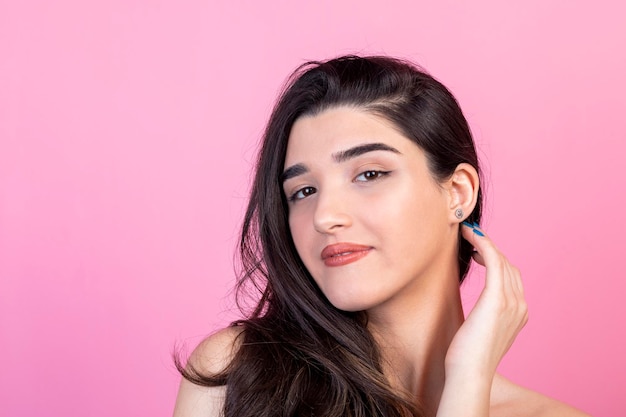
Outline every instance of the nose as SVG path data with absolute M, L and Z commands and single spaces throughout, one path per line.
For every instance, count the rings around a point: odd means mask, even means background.
M 345 197 L 338 192 L 320 192 L 318 191 L 314 216 L 313 221 L 315 230 L 324 234 L 331 234 L 343 229 L 352 225 L 352 217 L 349 213 L 349 203 Z

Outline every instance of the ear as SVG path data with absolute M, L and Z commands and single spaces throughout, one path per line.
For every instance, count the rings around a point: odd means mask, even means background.
M 478 191 L 480 186 L 478 173 L 474 167 L 466 163 L 459 164 L 450 178 L 445 184 L 448 191 L 449 199 L 449 216 L 450 222 L 458 224 L 467 218 L 474 209 L 477 201 Z M 463 215 L 460 219 L 455 215 L 458 209 L 462 209 Z

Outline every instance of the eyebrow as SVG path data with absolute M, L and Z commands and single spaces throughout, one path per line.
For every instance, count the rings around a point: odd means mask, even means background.
M 367 143 L 369 144 L 358 145 L 353 147 L 333 154 L 332 157 L 336 163 L 341 163 L 367 153 L 375 151 L 385 151 L 400 154 L 402 153 L 395 148 L 383 143 Z M 308 168 L 303 164 L 299 163 L 286 168 L 280 177 L 282 183 L 290 179 L 308 172 Z
M 338 163 L 344 162 L 359 156 L 366 153 L 374 151 L 387 151 L 399 154 L 401 153 L 395 148 L 383 143 L 370 143 L 368 144 L 358 145 L 343 151 L 338 152 L 333 155 L 333 159 Z

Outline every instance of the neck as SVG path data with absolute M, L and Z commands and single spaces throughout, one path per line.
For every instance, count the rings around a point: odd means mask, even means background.
M 419 290 L 412 291 L 412 296 L 394 305 L 374 311 L 368 311 L 368 326 L 379 344 L 385 373 L 393 387 L 416 399 L 427 415 L 434 415 L 437 409 L 445 381 L 444 363 L 447 350 L 454 336 L 464 320 L 457 277 L 459 273 L 452 273 L 445 279 L 425 280 L 429 284 L 421 284 Z

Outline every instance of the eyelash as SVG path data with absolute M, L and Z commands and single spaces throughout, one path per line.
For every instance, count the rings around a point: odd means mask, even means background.
M 354 177 L 356 182 L 358 178 L 362 176 L 366 178 L 368 174 L 375 174 L 375 178 L 366 179 L 364 181 L 357 181 L 359 182 L 369 182 L 378 180 L 386 176 L 390 173 L 390 171 L 372 170 L 367 170 Z
M 363 182 L 361 183 L 377 181 L 390 174 L 390 171 L 372 170 L 366 170 L 357 175 L 353 181 L 356 182 Z M 315 193 L 316 189 L 310 186 L 306 186 L 298 190 L 287 198 L 289 202 L 296 202 L 305 198 Z M 367 176 L 373 174 L 374 174 L 374 178 L 369 177 Z M 359 177 L 363 177 L 363 180 L 358 180 Z M 300 194 L 306 194 L 306 195 L 299 197 Z
M 295 202 L 303 199 L 310 195 L 314 194 L 316 190 L 315 188 L 310 186 L 306 186 L 296 191 L 296 192 L 289 196 L 288 201 L 291 202 Z M 308 194 L 301 197 L 298 197 L 298 195 L 306 192 L 306 190 L 314 190 Z

